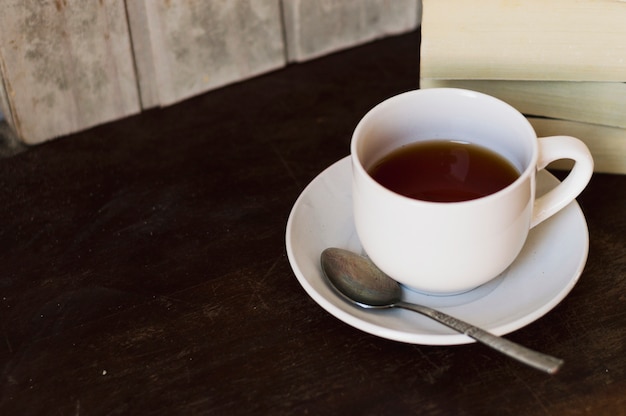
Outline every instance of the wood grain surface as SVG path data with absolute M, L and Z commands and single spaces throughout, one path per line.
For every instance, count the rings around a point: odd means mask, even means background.
M 133 114 L 141 111 L 124 2 L 101 1 L 61 0 L 42 2 L 38 0 L 7 0 L 2 3 L 0 17 L 0 77 L 6 91 L 5 100 L 0 96 L 0 110 L 7 114 L 7 118 L 20 138 L 27 144 L 35 144 Z
M 392 414 L 450 415 L 626 415 L 626 255 L 626 176 L 596 174 L 579 199 L 590 229 L 589 260 L 577 286 L 556 308 L 534 323 L 507 336 L 511 340 L 565 359 L 565 367 L 555 376 L 544 375 L 477 344 L 444 347 L 409 345 L 385 340 L 359 331 L 332 317 L 309 298 L 294 277 L 285 253 L 284 233 L 288 214 L 300 192 L 322 169 L 348 154 L 352 129 L 367 110 L 389 96 L 418 87 L 419 33 L 414 32 L 318 59 L 211 92 L 165 109 L 155 109 L 35 147 L 0 161 L 0 415 L 190 415 L 203 414 L 256 415 Z
M 218 2 L 214 1 L 204 2 L 184 0 L 138 0 L 126 2 L 143 108 L 168 105 L 228 84 L 246 79 L 284 66 L 286 61 L 280 0 L 270 0 Z

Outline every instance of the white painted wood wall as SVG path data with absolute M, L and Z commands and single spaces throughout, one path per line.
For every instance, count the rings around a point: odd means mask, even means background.
M 291 62 L 301 62 L 389 35 L 404 33 L 418 28 L 422 0 L 90 0 L 2 0 L 0 21 L 0 111 L 20 139 L 27 144 L 35 144 L 133 114 L 152 107 L 169 105 L 216 88 L 280 68 Z

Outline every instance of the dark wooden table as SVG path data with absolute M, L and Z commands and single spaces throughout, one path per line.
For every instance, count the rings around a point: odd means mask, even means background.
M 626 176 L 597 174 L 579 199 L 590 229 L 590 253 L 584 273 L 570 295 L 543 318 L 509 335 L 510 339 L 567 360 L 563 370 L 554 377 L 535 371 L 476 344 L 456 346 L 426 346 L 403 344 L 369 335 L 340 322 L 310 299 L 296 280 L 286 256 L 284 236 L 288 214 L 300 192 L 323 169 L 348 154 L 351 131 L 367 109 L 391 95 L 418 87 L 419 33 L 412 33 L 362 46 L 217 90 L 171 107 L 151 111 L 44 144 L 0 161 L 0 415 L 261 414 L 281 415 L 367 414 L 483 415 L 626 415 Z

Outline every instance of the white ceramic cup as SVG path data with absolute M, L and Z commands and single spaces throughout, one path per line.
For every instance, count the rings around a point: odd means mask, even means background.
M 436 88 L 407 92 L 390 98 L 371 109 L 359 122 L 352 136 L 351 148 L 354 216 L 357 233 L 366 253 L 380 269 L 399 282 L 418 291 L 436 294 L 451 294 L 470 290 L 496 277 L 514 261 L 525 243 L 529 230 L 571 203 L 586 186 L 593 172 L 593 160 L 587 147 L 578 139 L 566 136 L 538 138 L 531 125 L 521 113 L 503 101 L 481 93 L 461 89 Z M 403 196 L 383 187 L 368 174 L 368 169 L 391 151 L 410 143 L 435 139 L 463 141 L 483 146 L 496 152 L 513 164 L 521 174 L 515 182 L 500 191 L 478 199 L 459 202 L 427 202 Z M 573 159 L 575 163 L 567 178 L 555 188 L 540 198 L 535 198 L 536 172 L 557 159 Z

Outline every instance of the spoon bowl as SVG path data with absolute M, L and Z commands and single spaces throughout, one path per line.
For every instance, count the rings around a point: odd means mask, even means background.
M 324 251 L 321 256 L 321 262 L 325 275 L 344 298 L 365 308 L 390 308 L 401 301 L 402 290 L 400 285 L 385 274 L 369 260 L 346 250 L 330 248 Z
M 426 306 L 409 303 L 402 300 L 402 289 L 399 283 L 389 277 L 367 258 L 346 250 L 338 248 L 327 248 L 322 252 L 320 260 L 324 274 L 336 292 L 348 301 L 361 307 L 377 309 L 400 308 L 410 310 L 429 317 L 506 355 L 532 367 L 554 375 L 562 365 L 563 360 L 535 351 L 488 332 L 475 326 L 439 311 Z

